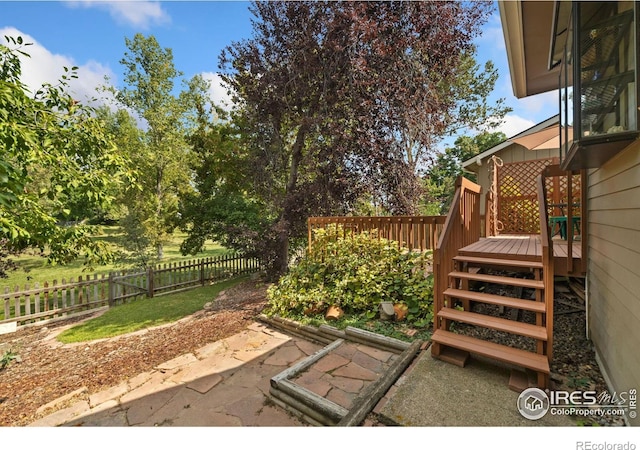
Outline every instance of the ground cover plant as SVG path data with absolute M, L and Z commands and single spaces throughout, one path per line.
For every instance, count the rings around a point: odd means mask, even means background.
M 407 311 L 406 322 L 416 327 L 427 327 L 433 320 L 433 277 L 431 271 L 432 252 L 413 252 L 399 246 L 398 242 L 388 240 L 379 236 L 377 231 L 358 233 L 346 233 L 338 225 L 314 231 L 314 239 L 306 254 L 275 284 L 268 289 L 268 303 L 265 313 L 295 319 L 304 316 L 322 319 L 328 307 L 339 306 L 347 316 L 370 320 L 378 316 L 381 302 L 390 302 Z

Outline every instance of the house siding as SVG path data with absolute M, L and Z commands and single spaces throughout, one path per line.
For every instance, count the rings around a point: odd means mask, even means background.
M 593 342 L 602 368 L 611 384 L 610 388 L 618 392 L 640 389 L 640 353 L 637 348 L 640 341 L 640 142 L 636 142 L 600 168 L 589 172 L 587 193 L 588 205 L 588 310 L 590 338 Z M 631 425 L 640 425 L 640 419 L 630 419 Z

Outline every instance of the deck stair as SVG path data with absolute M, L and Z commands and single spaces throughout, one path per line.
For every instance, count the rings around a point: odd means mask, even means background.
M 448 284 L 444 290 L 444 305 L 437 314 L 436 325 L 432 338 L 432 355 L 437 358 L 464 366 L 470 354 L 478 355 L 505 363 L 515 368 L 528 370 L 536 374 L 538 387 L 548 388 L 551 354 L 549 345 L 551 341 L 547 320 L 542 260 L 507 259 L 498 254 L 487 254 L 481 257 L 460 252 L 454 259 L 454 269 L 448 273 Z M 519 340 L 508 338 L 509 345 L 497 342 L 494 337 L 499 332 L 512 336 L 520 336 Z M 512 293 L 512 296 L 483 292 L 483 287 L 498 285 L 500 293 Z M 471 327 L 486 329 L 481 333 L 464 333 Z M 500 314 L 507 308 L 517 314 Z M 532 293 L 521 298 L 516 295 L 523 292 Z M 521 343 L 517 348 L 513 342 Z

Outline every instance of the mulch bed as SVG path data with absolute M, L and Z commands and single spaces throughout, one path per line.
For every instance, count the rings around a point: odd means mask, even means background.
M 0 371 L 0 426 L 24 426 L 41 417 L 36 410 L 41 406 L 84 387 L 91 394 L 119 384 L 127 379 L 152 369 L 163 362 L 193 351 L 209 343 L 228 337 L 245 329 L 266 304 L 266 288 L 264 284 L 248 281 L 223 292 L 202 310 L 190 317 L 168 325 L 154 328 L 142 333 L 135 333 L 109 339 L 86 343 L 63 345 L 51 337 L 83 319 L 78 318 L 59 322 L 47 326 L 25 328 L 14 333 L 0 335 L 0 356 L 9 349 L 19 355 L 19 361 L 12 361 L 5 369 Z

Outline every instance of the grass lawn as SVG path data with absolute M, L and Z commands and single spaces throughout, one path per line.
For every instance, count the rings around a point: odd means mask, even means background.
M 60 283 L 64 278 L 67 282 L 72 278 L 76 281 L 80 275 L 85 277 L 89 274 L 92 278 L 94 273 L 99 275 L 108 273 L 115 270 L 123 269 L 116 264 L 95 267 L 92 272 L 85 269 L 82 259 L 63 266 L 47 264 L 46 259 L 36 254 L 25 254 L 13 259 L 18 263 L 18 271 L 10 272 L 8 278 L 0 280 L 0 288 L 3 292 L 6 285 L 12 290 L 17 286 L 23 289 L 28 282 L 32 288 L 35 281 L 39 282 L 41 287 L 46 280 L 50 283 L 56 280 Z M 172 239 L 164 248 L 165 257 L 161 263 L 170 263 L 216 256 L 228 253 L 227 249 L 213 242 L 208 241 L 204 252 L 195 256 L 182 256 L 179 250 L 180 245 L 185 236 L 181 233 L 175 233 Z M 97 238 L 115 245 L 120 235 L 119 227 L 113 226 L 101 226 L 101 232 Z
M 61 342 L 66 343 L 80 342 L 111 337 L 171 322 L 178 320 L 199 310 L 208 302 L 213 300 L 222 290 L 229 288 L 247 279 L 249 277 L 239 277 L 211 285 L 172 294 L 151 298 L 138 299 L 130 303 L 113 307 L 100 316 L 69 329 L 60 334 L 57 339 Z

